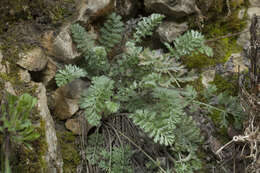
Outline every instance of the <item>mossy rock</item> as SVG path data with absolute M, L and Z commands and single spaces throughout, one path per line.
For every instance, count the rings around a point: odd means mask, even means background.
M 0 44 L 0 48 L 4 58 L 3 57 L 2 64 L 4 65 L 8 65 L 8 73 L 0 73 L 0 88 L 4 89 L 4 83 L 6 82 L 10 82 L 18 95 L 19 95 L 26 92 L 33 96 L 35 96 L 36 85 L 35 87 L 30 86 L 20 79 L 20 75 L 17 75 L 21 69 L 17 64 L 16 64 L 20 57 L 19 55 L 20 53 L 27 52 L 37 47 L 39 47 L 34 44 L 30 43 L 30 41 L 27 42 L 26 38 L 30 39 L 28 35 L 28 34 L 32 33 L 32 29 L 31 27 L 26 26 L 25 25 L 23 29 L 23 23 L 18 25 L 8 32 L 1 36 L 3 38 L 3 42 Z M 33 33 L 30 38 L 33 38 Z M 25 42 L 21 41 L 25 39 Z
M 235 39 L 223 38 L 225 39 L 218 40 L 209 44 L 209 45 L 212 49 L 213 47 L 214 55 L 213 57 L 209 57 L 203 54 L 197 53 L 195 53 L 190 56 L 182 57 L 182 60 L 187 67 L 191 69 L 196 69 L 200 71 L 204 68 L 215 66 L 218 64 L 222 64 L 226 62 L 228 60 L 232 53 L 238 52 L 242 49 L 236 44 L 236 40 Z
M 13 27 L 17 23 L 23 21 L 29 21 L 34 22 L 41 25 L 57 24 L 62 22 L 66 18 L 72 15 L 75 11 L 75 4 L 74 0 L 32 0 L 34 1 L 28 0 L 1 0 L 0 5 L 1 14 L 0 15 L 1 20 L 0 25 L 0 33 L 5 32 L 8 28 Z
M 78 165 L 80 164 L 81 158 L 79 154 L 78 148 L 76 144 L 75 145 L 76 138 L 71 132 L 65 131 L 57 131 L 57 135 L 61 150 L 61 152 L 64 164 L 63 168 L 64 172 L 65 173 L 75 173 Z
M 231 76 L 221 77 L 223 76 L 216 74 L 218 75 L 215 75 L 214 81 L 210 83 L 216 85 L 217 89 L 217 91 L 218 93 L 227 92 L 229 95 L 234 96 L 238 95 L 239 90 L 238 81 L 238 75 L 235 75 L 235 74 Z
M 190 56 L 182 58 L 183 62 L 187 65 L 188 68 L 193 68 L 197 69 L 201 71 L 204 68 L 217 65 L 218 64 L 225 63 L 228 59 L 232 53 L 242 52 L 242 48 L 236 44 L 237 36 L 231 37 L 227 37 L 220 39 L 216 39 L 219 37 L 228 35 L 228 34 L 240 32 L 246 27 L 247 21 L 247 16 L 245 16 L 241 19 L 238 18 L 238 14 L 242 5 L 242 3 L 231 4 L 231 15 L 227 16 L 226 4 L 224 0 L 220 0 L 218 1 L 214 1 L 209 10 L 204 12 L 207 19 L 203 22 L 204 27 L 199 26 L 195 21 L 195 16 L 189 20 L 190 29 L 195 29 L 195 30 L 199 29 L 205 36 L 208 41 L 207 44 L 214 49 L 214 57 L 207 57 L 206 55 L 198 54 L 193 54 Z

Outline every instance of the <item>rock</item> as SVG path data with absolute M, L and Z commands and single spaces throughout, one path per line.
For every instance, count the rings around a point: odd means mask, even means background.
M 201 75 L 202 75 L 202 84 L 207 88 L 208 87 L 210 82 L 214 81 L 215 74 L 215 70 L 208 70 L 204 71 Z
M 84 130 L 84 134 L 87 134 L 88 132 L 93 126 L 90 125 L 83 116 L 85 115 L 81 115 L 76 118 L 72 119 L 68 119 L 65 124 L 66 128 L 72 132 L 73 134 L 77 135 L 81 135 L 83 130 Z
M 250 44 L 250 32 L 246 32 L 241 34 L 240 34 L 237 40 L 237 44 L 243 47 L 245 47 L 245 49 L 248 49 L 248 47 Z M 248 8 L 247 12 L 248 18 L 247 25 L 245 29 L 245 30 L 249 30 L 249 29 L 251 25 L 251 20 L 254 14 L 257 14 L 255 15 L 260 16 L 260 7 L 252 7 Z
M 260 16 L 260 7 L 252 7 L 248 8 L 247 12 L 249 19 L 253 19 L 252 18 L 255 13 L 257 16 Z
M 248 68 L 244 65 L 248 63 L 244 60 L 242 55 L 240 54 L 242 53 L 235 53 L 231 54 L 231 55 L 229 59 L 224 65 L 225 72 L 233 73 L 237 73 L 239 72 L 238 69 L 240 69 L 240 73 L 241 72 L 248 69 Z
M 231 0 L 230 3 L 233 8 L 237 8 L 244 4 L 245 2 L 245 0 Z
M 81 121 L 78 119 L 68 119 L 65 124 L 65 127 L 69 130 L 74 134 L 79 135 L 81 135 L 81 128 L 82 130 Z
M 6 73 L 6 67 L 0 63 L 0 73 Z
M 88 83 L 83 81 L 79 79 L 77 79 L 68 84 L 57 89 L 52 95 L 52 97 L 53 103 L 52 103 L 55 114 L 59 119 L 63 120 L 67 119 L 71 117 L 78 111 L 79 107 L 78 103 L 80 97 L 83 92 L 89 85 Z
M 20 80 L 26 83 L 29 83 L 31 81 L 31 77 L 29 72 L 27 71 L 29 70 L 26 70 L 19 68 L 18 74 L 20 78 Z
M 16 95 L 16 93 L 11 83 L 7 81 L 6 83 L 5 81 L 5 90 L 13 95 Z
M 3 58 L 2 51 L 0 49 L 0 63 L 1 63 Z
M 147 11 L 160 13 L 169 16 L 177 18 L 181 18 L 189 15 L 198 11 L 196 5 L 195 0 L 182 0 L 174 1 L 176 0 L 171 1 L 167 0 L 144 0 L 145 7 Z
M 6 73 L 6 68 L 2 63 L 3 56 L 1 50 L 0 51 L 0 73 Z
M 98 17 L 107 15 L 110 11 L 111 12 L 114 7 L 114 0 L 87 0 L 89 1 L 83 0 L 79 0 L 77 4 L 77 9 L 78 13 L 77 20 L 80 21 L 86 22 L 91 18 L 98 18 Z
M 49 173 L 63 173 L 63 160 L 60 151 L 58 147 L 58 143 L 55 129 L 55 125 L 47 105 L 47 101 L 46 90 L 43 84 L 39 83 L 38 83 L 34 85 L 38 86 L 37 87 L 37 91 L 36 92 L 38 100 L 37 104 L 37 108 L 40 116 L 44 122 L 45 128 L 45 134 L 47 146 L 47 151 L 45 154 L 44 158 L 47 164 L 48 170 Z
M 239 10 L 238 15 L 238 19 L 242 20 L 244 17 L 246 10 L 247 9 L 243 8 Z
M 156 33 L 158 34 L 161 41 L 162 42 L 172 42 L 179 36 L 183 33 L 188 30 L 188 26 L 187 22 L 181 23 L 179 23 L 168 21 L 161 23 L 159 27 L 157 28 Z
M 47 86 L 52 79 L 54 79 L 55 75 L 56 75 L 57 67 L 56 63 L 51 59 L 49 58 L 46 68 L 43 70 L 42 75 L 42 81 L 45 86 Z
M 50 53 L 58 60 L 64 62 L 68 63 L 72 63 L 80 54 L 73 48 L 73 43 L 70 33 L 69 29 L 69 25 L 65 27 L 64 27 L 54 40 L 53 43 L 52 48 Z
M 225 64 L 218 64 L 215 68 L 216 73 L 222 75 L 223 77 L 228 76 L 231 74 L 241 72 L 245 70 L 248 70 L 249 64 L 249 60 L 243 54 L 243 52 L 239 53 L 232 53 L 228 60 Z
M 204 12 L 207 12 L 213 4 L 215 1 L 216 0 L 197 0 L 197 4 L 199 8 L 200 9 Z
M 17 64 L 26 69 L 30 71 L 40 71 L 44 69 L 46 65 L 48 60 L 46 56 L 41 48 L 35 48 L 27 52 L 21 53 L 19 55 L 20 59 L 18 60 Z
M 90 85 L 90 83 L 82 80 L 80 79 L 76 79 L 74 80 L 63 87 L 61 87 L 62 92 L 65 97 L 71 99 L 77 99 L 81 98 L 81 96 L 84 90 L 86 90 Z
M 77 99 L 69 99 L 65 97 L 64 96 L 60 88 L 58 88 L 54 93 L 52 96 L 54 101 L 54 112 L 58 119 L 59 118 L 61 120 L 65 120 L 70 118 L 77 112 L 79 108 L 78 101 Z
M 136 0 L 116 0 L 116 11 L 119 15 L 127 17 L 136 16 L 137 10 L 138 10 L 139 2 Z
M 260 7 L 260 1 L 258 0 L 249 0 L 249 1 L 251 5 L 252 6 L 256 7 Z
M 4 89 L 8 92 L 14 95 L 16 95 L 15 91 L 11 83 L 7 81 L 3 81 L 4 83 Z M 1 64 L 2 62 L 3 56 L 1 50 L 0 51 L 0 73 L 7 73 L 7 69 L 5 65 Z M 1 78 L 0 77 L 0 82 L 2 82 Z
M 53 53 L 53 45 L 54 35 L 54 31 L 48 31 L 44 33 L 43 34 L 43 35 L 41 39 L 41 46 L 45 48 L 46 51 L 45 51 L 47 55 L 54 56 Z
M 6 60 L 4 64 L 6 71 L 6 73 L 11 73 L 11 67 L 9 62 L 7 61 Z

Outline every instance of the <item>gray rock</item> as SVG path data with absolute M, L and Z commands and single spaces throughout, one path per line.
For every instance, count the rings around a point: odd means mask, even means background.
M 249 29 L 251 25 L 251 20 L 254 14 L 257 14 L 255 15 L 260 16 L 260 7 L 252 7 L 248 8 L 247 12 L 248 18 L 247 25 L 245 29 L 245 30 L 249 30 Z M 243 47 L 247 46 L 245 45 L 250 45 L 250 32 L 246 32 L 241 34 L 240 34 L 237 40 L 237 44 Z
M 241 20 L 242 20 L 245 14 L 246 10 L 247 9 L 243 8 L 239 10 L 238 14 L 238 18 Z
M 77 57 L 80 55 L 73 46 L 73 42 L 71 37 L 69 29 L 69 25 L 66 25 L 68 26 L 64 27 L 54 40 L 53 43 L 53 48 L 51 54 L 58 60 L 63 62 L 70 63 L 74 61 L 75 61 L 76 57 Z
M 82 130 L 81 121 L 78 119 L 68 119 L 65 124 L 65 127 L 69 130 L 74 134 L 76 135 L 80 135 L 82 134 L 81 131 L 82 133 L 81 128 Z
M 179 23 L 168 21 L 161 23 L 159 27 L 157 28 L 156 33 L 158 34 L 161 41 L 162 42 L 169 42 L 169 43 L 173 41 L 179 36 L 183 33 L 188 30 L 188 26 L 187 22 L 181 23 Z
M 30 71 L 40 71 L 44 69 L 46 65 L 48 60 L 47 57 L 44 52 L 41 48 L 34 48 L 34 49 L 27 51 L 29 52 L 24 52 L 19 54 L 20 59 L 18 60 L 17 64 L 22 67 Z
M 7 81 L 6 83 L 5 81 L 5 90 L 13 95 L 16 95 L 16 93 L 11 83 Z
M 46 161 L 49 173 L 63 173 L 63 160 L 60 151 L 58 147 L 58 143 L 55 129 L 55 125 L 47 105 L 47 101 L 46 90 L 43 84 L 39 83 L 38 83 L 34 85 L 38 86 L 37 87 L 37 91 L 36 92 L 38 100 L 37 104 L 37 108 L 40 116 L 44 122 L 45 126 L 45 134 L 47 146 L 47 151 L 44 158 Z
M 70 119 L 67 120 L 65 124 L 65 127 L 69 130 L 74 134 L 77 135 L 81 135 L 84 129 L 84 134 L 87 134 L 88 132 L 93 126 L 88 123 L 84 117 L 84 113 L 84 112 L 82 112 L 83 114 L 82 114 L 76 118 Z
M 57 89 L 52 95 L 52 104 L 55 114 L 59 119 L 63 120 L 71 118 L 79 109 L 79 104 L 78 106 L 79 99 L 84 90 L 89 86 L 89 84 L 79 79 L 77 79 L 68 84 Z
M 0 73 L 6 73 L 6 67 L 0 63 Z
M 235 73 L 241 72 L 248 69 L 247 64 L 249 63 L 247 59 L 241 54 L 243 53 L 232 53 L 228 60 L 225 64 L 220 64 L 215 67 L 216 73 L 221 75 L 224 76 Z
M 138 3 L 140 3 L 136 0 L 116 0 L 116 10 L 119 15 L 123 16 L 127 16 L 127 17 L 131 16 L 135 16 L 137 12 L 138 8 Z
M 249 0 L 249 1 L 251 5 L 251 6 L 256 7 L 260 7 L 260 1 L 258 0 Z
M 2 51 L 0 49 L 0 63 L 1 63 L 3 58 Z
M 76 79 L 74 80 L 63 87 L 61 87 L 63 95 L 67 98 L 72 99 L 79 99 L 81 96 L 84 90 L 85 90 L 90 86 L 90 82 L 87 82 L 80 79 Z
M 29 72 L 27 71 L 29 70 L 26 70 L 19 68 L 18 73 L 19 76 L 21 81 L 26 82 L 24 83 L 29 83 L 31 81 L 31 77 Z
M 197 0 L 197 4 L 199 8 L 200 9 L 205 12 L 209 10 L 212 5 L 215 1 L 216 0 Z
M 240 72 L 247 70 L 248 70 L 247 66 L 245 65 L 248 63 L 243 57 L 241 54 L 242 53 L 234 53 L 232 54 L 231 55 L 231 56 L 233 60 L 234 67 L 232 71 L 233 72 L 239 72 L 238 70 L 239 68 Z
M 0 51 L 0 73 L 6 73 L 6 68 L 2 63 L 3 56 L 1 50 Z
M 4 82 L 4 87 L 6 91 L 14 95 L 16 95 L 16 93 L 12 85 L 9 81 L 3 81 Z M 7 73 L 7 70 L 6 65 L 1 64 L 2 62 L 3 56 L 1 50 L 0 51 L 0 73 Z M 1 82 L 2 79 L 0 78 L 1 83 L 2 81 Z
M 53 60 L 49 58 L 46 68 L 43 70 L 42 75 L 43 75 L 42 77 L 42 81 L 45 86 L 47 86 L 52 79 L 54 79 L 57 69 L 57 65 L 56 64 Z
M 255 13 L 257 16 L 260 16 L 260 7 L 252 7 L 248 8 L 247 12 L 249 19 L 253 19 L 252 18 Z
M 208 84 L 213 81 L 215 76 L 215 70 L 210 69 L 205 71 L 201 74 L 202 78 L 202 83 L 206 88 L 210 85 Z
M 145 7 L 147 11 L 160 13 L 169 16 L 173 17 L 178 18 L 184 17 L 193 13 L 197 12 L 197 8 L 196 5 L 195 0 L 144 0 Z
M 69 99 L 63 96 L 62 88 L 58 88 L 53 94 L 52 96 L 53 102 L 54 112 L 55 116 L 61 120 L 65 120 L 70 118 L 79 110 L 78 99 Z
M 80 21 L 86 22 L 92 17 L 99 18 L 97 17 L 103 16 L 113 9 L 114 5 L 114 0 L 87 0 L 89 1 L 83 0 L 79 0 L 77 4 L 77 9 L 78 13 L 77 20 Z

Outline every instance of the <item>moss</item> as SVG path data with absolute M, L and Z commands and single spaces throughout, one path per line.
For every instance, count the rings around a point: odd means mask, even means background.
M 216 85 L 217 89 L 217 94 L 225 92 L 227 92 L 229 95 L 236 96 L 238 95 L 239 89 L 237 82 L 238 76 L 236 75 L 231 76 L 223 77 L 220 75 L 216 74 L 214 79 L 215 80 L 210 83 Z M 222 117 L 219 111 L 213 110 L 212 113 L 209 114 L 209 116 L 217 127 L 220 127 L 221 123 Z M 227 128 L 221 127 L 223 128 L 218 128 L 218 133 L 219 137 L 223 142 L 227 142 L 228 137 L 227 132 Z M 232 116 L 228 116 L 227 119 L 230 123 L 232 123 L 234 122 L 234 118 Z
M 227 132 L 227 128 L 225 127 L 221 127 L 221 123 L 222 117 L 220 112 L 215 110 L 213 110 L 208 116 L 210 117 L 216 127 L 219 127 L 215 129 L 217 130 L 216 136 L 218 137 L 218 138 L 223 144 L 229 141 L 229 138 Z M 227 117 L 228 119 L 229 121 L 229 117 Z
M 232 1 L 231 8 L 231 15 L 227 16 L 227 8 L 224 0 L 213 1 L 215 2 L 211 6 L 208 11 L 202 11 L 204 16 L 207 16 L 207 19 L 203 22 L 204 27 L 201 27 L 197 22 L 196 24 L 195 16 L 189 21 L 189 25 L 191 29 L 200 29 L 202 33 L 206 36 L 207 39 L 216 39 L 212 41 L 207 42 L 208 45 L 213 48 L 214 53 L 214 57 L 208 57 L 204 55 L 200 54 L 194 54 L 190 56 L 181 58 L 188 68 L 194 68 L 200 70 L 205 67 L 214 66 L 217 64 L 226 62 L 232 53 L 241 52 L 242 48 L 236 44 L 237 37 L 228 37 L 220 39 L 217 39 L 216 38 L 227 35 L 232 33 L 236 33 L 242 31 L 246 26 L 247 20 L 246 12 L 244 17 L 241 19 L 238 18 L 238 14 L 244 2 L 246 4 L 246 0 L 245 2 L 236 1 Z M 203 0 L 199 0 L 199 3 L 203 3 Z
M 229 95 L 236 96 L 238 94 L 239 90 L 238 84 L 237 81 L 238 78 L 237 75 L 235 75 L 228 77 L 223 77 L 220 75 L 216 74 L 213 82 L 210 83 L 216 85 L 217 89 L 218 94 L 219 93 L 223 92 L 227 92 Z
M 27 93 L 32 94 L 30 95 L 35 96 L 36 87 L 28 86 L 25 82 L 20 79 L 20 75 L 16 75 L 19 73 L 20 67 L 16 64 L 19 59 L 19 53 L 24 52 L 26 52 L 35 48 L 35 46 L 27 43 L 22 43 L 16 42 L 16 38 L 19 37 L 19 33 L 15 32 L 11 32 L 10 35 L 13 34 L 12 36 L 8 36 L 0 46 L 0 48 L 2 52 L 4 57 L 2 62 L 3 66 L 8 64 L 8 73 L 0 73 L 0 79 L 1 83 L 0 84 L 0 88 L 4 88 L 4 83 L 6 82 L 10 82 L 18 95 L 19 95 L 26 92 Z
M 209 44 L 209 45 L 212 49 L 213 47 L 214 55 L 213 57 L 209 57 L 205 55 L 197 53 L 192 54 L 191 56 L 183 57 L 182 60 L 187 67 L 191 69 L 196 69 L 201 71 L 204 68 L 211 67 L 209 66 L 214 66 L 221 63 L 225 63 L 228 59 L 232 53 L 237 52 L 241 49 L 236 46 L 235 40 L 232 40 L 228 38 L 224 38 L 226 39 L 222 39 Z
M 241 52 L 242 48 L 236 44 L 236 37 L 228 37 L 209 42 L 208 43 L 208 44 L 212 49 L 213 47 L 214 55 L 213 57 L 207 57 L 206 55 L 198 54 L 192 54 L 191 56 L 185 57 L 182 58 L 183 62 L 187 65 L 188 68 L 194 68 L 200 70 L 207 67 L 211 66 L 215 66 L 217 64 L 226 62 L 232 53 Z M 218 38 L 218 37 L 226 35 L 230 33 L 233 33 L 233 31 L 238 32 L 243 28 L 244 28 L 245 24 L 244 20 L 238 21 L 231 19 L 230 18 L 231 21 L 227 20 L 226 22 L 221 21 L 214 23 L 208 24 L 203 30 L 203 34 L 207 36 L 209 38 Z
M 249 0 L 232 0 L 234 1 L 230 1 L 230 5 L 232 9 L 235 9 L 240 8 L 244 6 L 244 7 L 248 7 L 250 4 Z
M 16 63 L 19 58 L 18 54 L 22 52 L 27 51 L 35 47 L 35 43 L 33 42 L 38 42 L 38 35 L 36 25 L 43 30 L 47 26 L 48 28 L 53 27 L 57 27 L 57 24 L 60 24 L 70 16 L 72 16 L 75 10 L 75 5 L 74 0 L 33 0 L 35 1 L 27 0 L 0 0 L 0 19 L 0 37 L 1 41 L 0 48 L 2 51 L 4 58 L 2 62 L 4 64 L 8 62 L 10 68 L 10 72 L 6 75 L 1 74 L 0 79 L 0 89 L 4 89 L 4 82 L 9 81 L 17 91 L 22 93 L 27 92 L 34 96 L 34 88 L 28 88 L 24 82 L 20 80 L 17 74 L 19 69 Z
M 7 81 L 11 83 L 11 84 L 15 84 L 17 82 L 17 78 L 13 76 L 11 76 L 6 73 L 0 73 L 0 77 L 2 80 L 7 82 Z M 19 80 L 18 81 L 19 83 Z
M 13 167 L 13 172 L 27 172 L 34 173 L 43 172 L 47 172 L 47 164 L 45 160 L 45 156 L 48 148 L 45 137 L 45 122 L 43 121 L 41 121 L 41 126 L 35 129 L 41 136 L 37 140 L 32 142 L 31 145 L 31 149 L 26 148 L 25 146 L 21 146 L 17 151 L 18 155 L 15 162 L 16 164 L 17 165 Z
M 70 132 L 64 131 L 66 132 L 57 132 L 57 135 L 61 150 L 61 152 L 64 164 L 64 173 L 72 173 L 76 172 L 76 169 L 79 164 L 80 164 L 81 158 L 77 149 L 77 147 L 75 143 L 76 137 Z
M 62 23 L 65 19 L 65 18 L 74 14 L 75 8 L 76 3 L 72 0 L 32 0 L 34 1 L 28 0 L 1 0 L 0 3 L 0 8 L 1 12 L 0 17 L 1 18 L 0 25 L 0 35 L 5 32 L 8 28 L 13 27 L 17 22 L 26 21 L 35 22 L 42 25 L 43 24 L 54 24 Z

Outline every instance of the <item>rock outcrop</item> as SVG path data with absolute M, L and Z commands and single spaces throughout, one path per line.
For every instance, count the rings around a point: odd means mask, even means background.
M 254 14 L 258 15 L 259 17 L 260 15 L 260 7 L 255 6 L 251 6 L 251 7 L 247 9 L 247 17 L 248 15 L 247 25 L 244 31 L 248 31 L 251 25 L 251 20 Z M 237 44 L 241 46 L 245 49 L 247 49 L 247 47 L 248 47 L 250 43 L 249 44 L 250 40 L 250 32 L 246 32 L 241 34 L 240 35 L 237 41 Z
M 51 54 L 59 61 L 67 63 L 71 63 L 80 55 L 73 46 L 72 39 L 70 34 L 69 27 L 70 25 L 65 26 L 67 27 L 62 28 L 60 32 L 57 36 L 53 41 L 52 46 L 54 48 L 50 49 L 52 50 Z
M 40 116 L 44 122 L 45 126 L 45 135 L 47 146 L 47 153 L 45 153 L 45 158 L 48 168 L 48 172 L 51 173 L 63 173 L 63 162 L 62 157 L 60 153 L 58 143 L 55 129 L 55 125 L 47 105 L 47 101 L 46 90 L 43 84 L 39 83 L 34 85 L 38 86 L 37 87 L 37 91 L 36 92 L 38 100 L 37 104 L 37 108 Z
M 44 52 L 41 48 L 35 48 L 33 49 L 19 54 L 20 58 L 17 63 L 17 64 L 26 69 L 30 71 L 40 71 L 44 69 L 46 65 L 48 60 L 47 57 Z
M 59 119 L 64 120 L 71 118 L 79 109 L 79 99 L 83 91 L 87 88 L 89 84 L 79 79 L 77 79 L 68 84 L 57 89 L 52 95 L 52 102 L 51 104 L 54 110 L 55 115 L 59 118 Z
M 87 134 L 88 134 L 88 132 L 93 126 L 88 123 L 84 117 L 84 112 L 80 113 L 79 113 L 78 117 L 70 119 L 67 120 L 65 124 L 65 127 L 69 130 L 75 135 L 82 135 L 82 133 Z
M 139 5 L 140 7 L 140 2 L 137 0 L 116 0 L 116 10 L 118 14 L 124 17 L 128 17 L 135 16 L 137 13 Z
M 181 0 L 177 1 L 161 0 L 144 0 L 144 3 L 147 11 L 150 11 L 159 13 L 164 14 L 171 17 L 177 18 L 181 18 L 196 12 L 197 10 L 195 0 Z
M 80 0 L 79 2 L 78 0 L 77 9 L 78 13 L 77 20 L 80 21 L 86 22 L 90 20 L 92 18 L 97 18 L 101 16 L 104 16 L 110 12 L 114 7 L 114 0 L 90 0 L 86 1 L 84 0 Z

